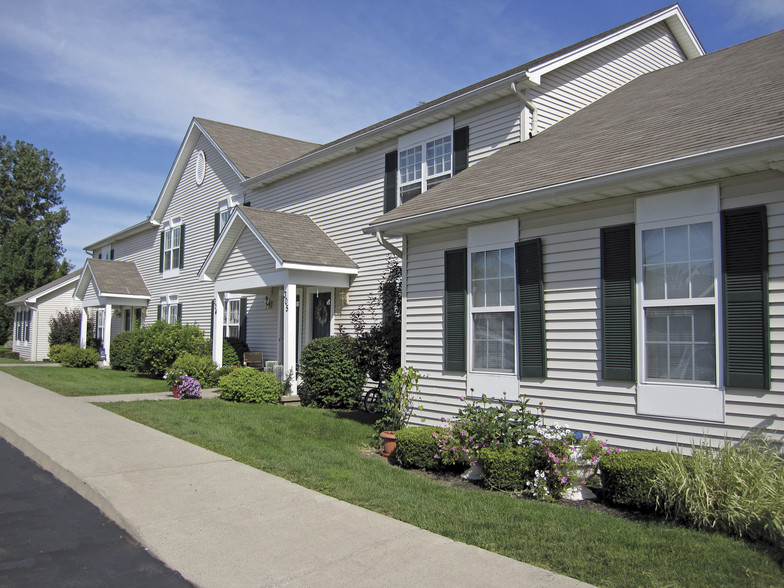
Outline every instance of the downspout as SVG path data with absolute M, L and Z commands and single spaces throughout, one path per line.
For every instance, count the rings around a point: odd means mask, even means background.
M 521 116 L 520 135 L 521 142 L 535 135 L 537 131 L 538 121 L 538 116 L 536 106 L 528 100 L 525 91 L 520 91 L 517 86 L 517 81 L 512 81 L 511 86 L 512 90 L 518 95 L 525 106 L 531 112 L 531 130 L 527 138 L 524 135 L 524 121 Z
M 378 242 L 381 246 L 388 250 L 397 257 L 402 259 L 403 256 L 402 251 L 393 245 L 385 239 L 380 231 L 376 231 L 375 235 Z

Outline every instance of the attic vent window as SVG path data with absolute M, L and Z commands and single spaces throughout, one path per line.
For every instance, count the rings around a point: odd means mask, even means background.
M 199 151 L 196 155 L 195 180 L 197 185 L 201 185 L 204 180 L 206 167 L 206 163 L 205 156 L 203 151 Z

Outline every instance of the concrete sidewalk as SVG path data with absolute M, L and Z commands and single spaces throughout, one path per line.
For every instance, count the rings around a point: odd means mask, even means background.
M 100 508 L 161 560 L 195 584 L 206 587 L 253 586 L 453 586 L 466 583 L 489 586 L 588 586 L 581 582 L 471 546 L 454 541 L 370 511 L 333 499 L 123 418 L 77 398 L 65 398 L 0 371 L 0 435 Z

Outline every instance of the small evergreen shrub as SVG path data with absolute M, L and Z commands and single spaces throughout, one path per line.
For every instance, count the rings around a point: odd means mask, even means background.
M 397 446 L 395 455 L 401 467 L 431 470 L 437 470 L 447 468 L 456 464 L 456 459 L 440 459 L 438 442 L 441 437 L 449 432 L 446 428 L 435 426 L 427 426 L 425 427 L 409 427 L 396 431 Z
M 229 373 L 219 379 L 218 386 L 221 399 L 238 402 L 259 403 L 263 402 L 276 404 L 280 402 L 281 392 L 281 386 L 272 374 L 265 373 L 252 368 L 243 367 L 234 369 Z
M 486 484 L 494 489 L 518 492 L 527 492 L 530 487 L 528 483 L 536 480 L 536 472 L 546 472 L 550 465 L 546 454 L 542 449 L 542 445 L 526 446 L 505 446 L 498 446 L 486 447 L 479 450 L 479 459 Z M 555 480 L 548 480 L 549 494 L 552 495 L 553 491 L 559 492 L 562 485 Z
M 11 359 L 15 359 L 17 360 L 21 358 L 19 352 L 13 351 L 9 349 L 0 348 L 0 357 Z
M 609 454 L 601 458 L 599 465 L 601 472 L 601 479 L 604 497 L 614 504 L 644 510 L 655 510 L 658 496 L 654 490 L 656 480 L 662 471 L 663 465 L 669 458 L 669 454 L 660 451 L 642 450 Z
M 62 363 L 64 355 L 71 349 L 76 346 L 71 344 L 56 344 L 49 347 L 49 358 L 52 362 L 57 363 Z
M 197 356 L 190 353 L 185 353 L 174 361 L 170 369 L 182 372 L 195 379 L 201 384 L 202 388 L 211 388 L 216 386 L 218 381 L 218 373 L 216 365 L 209 356 Z
M 245 341 L 241 339 L 232 337 L 226 337 L 223 341 L 223 365 L 231 367 L 238 365 L 242 365 L 242 359 L 245 352 L 249 351 L 249 347 Z
M 348 336 L 338 335 L 311 340 L 302 352 L 300 360 L 300 369 L 302 384 L 299 388 L 299 394 L 303 404 L 327 408 L 339 408 L 352 409 L 358 406 L 362 387 L 365 381 L 365 375 L 356 365 L 350 353 L 352 341 Z
M 82 368 L 94 367 L 99 359 L 99 354 L 97 350 L 90 348 L 81 349 L 77 346 L 65 346 L 61 354 L 61 358 L 60 362 L 63 367 Z
M 116 370 L 131 371 L 138 371 L 137 351 L 138 339 L 136 333 L 139 331 L 126 331 L 118 333 L 111 341 L 110 350 L 110 360 L 111 368 Z

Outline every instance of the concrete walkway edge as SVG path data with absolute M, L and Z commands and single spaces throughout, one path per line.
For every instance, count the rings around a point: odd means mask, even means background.
M 451 587 L 468 582 L 485 586 L 589 586 L 582 582 L 428 532 L 413 526 L 318 493 L 111 413 L 79 398 L 66 398 L 0 371 L 0 435 L 99 508 L 160 559 L 198 586 L 405 586 L 418 585 Z

